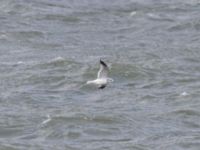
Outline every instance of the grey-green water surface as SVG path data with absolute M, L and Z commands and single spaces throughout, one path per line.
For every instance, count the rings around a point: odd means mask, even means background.
M 7 150 L 200 150 L 200 100 L 199 96 L 200 88 L 200 0 L 176 0 L 170 1 L 148 0 L 49 0 L 0 0 L 0 7 L 0 141 L 0 150 Z M 95 87 L 85 85 L 87 80 L 95 78 L 98 70 L 98 63 L 100 58 L 107 62 L 111 69 L 110 75 L 115 81 L 103 90 L 99 90 Z

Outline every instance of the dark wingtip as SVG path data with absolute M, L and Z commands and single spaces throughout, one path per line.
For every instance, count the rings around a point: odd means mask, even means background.
M 103 89 L 107 86 L 105 85 L 101 85 L 103 86 L 98 87 L 98 89 Z
M 106 67 L 107 67 L 107 64 L 103 61 L 100 59 L 100 64 L 101 64 Z

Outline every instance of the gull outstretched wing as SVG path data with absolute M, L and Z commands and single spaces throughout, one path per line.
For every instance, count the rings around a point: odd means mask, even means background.
M 100 59 L 100 68 L 97 75 L 97 78 L 107 78 L 109 69 L 108 68 L 107 64 L 103 61 Z

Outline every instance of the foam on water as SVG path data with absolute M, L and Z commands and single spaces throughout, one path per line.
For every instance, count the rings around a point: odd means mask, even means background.
M 57 62 L 58 61 L 64 61 L 65 59 L 63 57 L 59 56 L 55 58 L 52 60 Z
M 130 14 L 131 17 L 137 14 L 137 12 L 136 11 L 132 11 Z
M 190 94 L 186 92 L 183 92 L 179 95 L 181 96 L 185 97 L 183 96 L 188 96 Z
M 47 118 L 47 119 L 42 122 L 43 125 L 46 124 L 52 120 L 52 119 L 48 113 Z
M 24 64 L 24 62 L 22 61 L 18 61 L 17 64 L 18 65 Z

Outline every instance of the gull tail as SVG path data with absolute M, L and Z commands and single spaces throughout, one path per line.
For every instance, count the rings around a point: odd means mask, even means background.
M 86 84 L 93 84 L 95 82 L 93 81 L 87 81 Z

